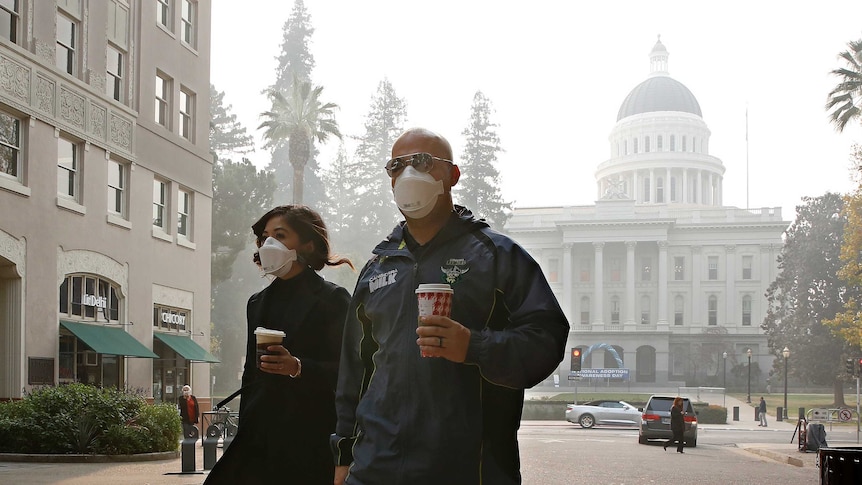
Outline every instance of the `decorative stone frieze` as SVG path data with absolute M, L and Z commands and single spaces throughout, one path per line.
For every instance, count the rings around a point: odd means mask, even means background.
M 94 251 L 84 250 L 74 250 L 64 251 L 62 247 L 58 247 L 57 259 L 58 263 L 57 283 L 58 289 L 67 275 L 75 273 L 87 273 L 97 275 L 112 281 L 119 286 L 123 295 L 127 295 L 128 279 L 128 267 L 105 255 Z
M 60 118 L 83 130 L 85 126 L 84 121 L 84 97 L 71 91 L 64 86 L 60 87 L 60 110 L 59 114 Z
M 89 123 L 88 132 L 96 137 L 100 140 L 104 140 L 106 135 L 106 115 L 107 111 L 104 107 L 91 103 L 89 113 Z
M 132 125 L 131 121 L 123 118 L 111 112 L 110 119 L 110 142 L 123 148 L 128 151 L 131 151 L 131 133 Z
M 55 64 L 56 46 L 54 43 L 45 42 L 41 40 L 36 40 L 36 54 L 41 58 L 47 61 L 48 64 L 53 65 Z
M 23 276 L 24 272 L 26 242 L 23 240 L 16 238 L 2 230 L 0 230 L 0 256 L 12 262 L 18 269 L 18 274 Z
M 29 103 L 30 83 L 30 69 L 12 60 L 5 56 L 0 56 L 0 90 L 17 99 L 26 103 Z
M 36 77 L 36 84 L 34 106 L 36 109 L 42 112 L 53 116 L 55 113 L 55 88 L 56 84 L 51 80 L 38 75 Z

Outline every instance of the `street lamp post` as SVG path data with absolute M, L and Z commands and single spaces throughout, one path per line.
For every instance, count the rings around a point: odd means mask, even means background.
M 748 386 L 747 403 L 751 403 L 751 359 L 752 353 L 751 348 L 747 349 L 748 363 Z
M 787 371 L 787 362 L 790 354 L 790 350 L 785 346 L 782 352 L 784 359 L 784 398 L 783 419 L 786 420 L 788 415 L 787 412 L 787 380 L 788 376 Z
M 723 363 L 723 386 L 724 390 L 723 392 L 725 397 L 723 400 L 724 405 L 726 408 L 726 395 L 727 391 L 726 382 L 726 360 L 728 355 L 726 351 L 722 353 Z

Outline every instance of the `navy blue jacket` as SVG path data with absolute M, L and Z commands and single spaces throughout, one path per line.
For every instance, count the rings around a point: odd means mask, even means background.
M 374 256 L 362 270 L 347 315 L 336 396 L 337 426 L 332 441 L 337 466 L 352 464 L 346 483 L 353 485 L 390 484 L 500 484 L 521 483 L 517 437 L 525 389 L 540 382 L 556 369 L 563 357 L 569 325 L 537 263 L 515 241 L 490 229 L 484 221 L 476 220 L 464 207 L 457 207 L 450 220 L 430 242 L 411 251 L 405 239 L 406 224 L 402 222 L 373 252 Z M 422 358 L 415 339 L 418 311 L 415 290 L 420 283 L 449 283 L 453 289 L 452 319 L 470 329 L 471 338 L 465 363 L 456 363 L 440 358 Z

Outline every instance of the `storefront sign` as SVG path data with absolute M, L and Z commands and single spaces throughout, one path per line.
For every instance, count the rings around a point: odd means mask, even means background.
M 163 323 L 173 324 L 181 326 L 181 327 L 185 325 L 185 315 L 163 312 L 161 317 Z
M 86 306 L 91 306 L 99 308 L 106 309 L 107 307 L 107 297 L 84 294 L 82 298 L 82 304 Z

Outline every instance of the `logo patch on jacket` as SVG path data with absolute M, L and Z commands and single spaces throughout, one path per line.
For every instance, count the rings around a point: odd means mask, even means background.
M 394 269 L 389 271 L 373 277 L 369 279 L 369 292 L 372 293 L 378 289 L 395 283 L 398 270 Z
M 446 261 L 445 265 L 440 267 L 444 275 L 444 281 L 451 285 L 457 283 L 465 273 L 469 272 L 469 267 L 467 267 L 467 261 L 464 259 L 454 259 L 454 258 Z

